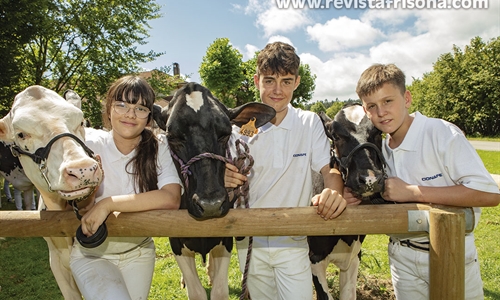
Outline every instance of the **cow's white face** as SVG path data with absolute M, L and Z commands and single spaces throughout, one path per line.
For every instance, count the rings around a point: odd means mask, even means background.
M 0 121 L 0 139 L 7 141 L 12 141 L 24 151 L 34 153 L 38 149 L 46 146 L 54 136 L 64 133 L 71 133 L 81 140 L 85 141 L 83 122 L 83 114 L 81 110 L 69 103 L 55 92 L 40 86 L 32 86 L 17 95 L 15 99 L 10 113 Z M 35 163 L 29 156 L 23 155 L 19 157 L 26 174 L 41 193 L 45 201 L 51 199 L 61 205 L 65 205 L 64 201 L 78 199 L 89 195 L 102 180 L 102 172 L 98 165 L 97 161 L 88 155 L 80 144 L 70 137 L 63 137 L 54 143 L 46 160 L 46 181 L 42 175 L 39 164 Z

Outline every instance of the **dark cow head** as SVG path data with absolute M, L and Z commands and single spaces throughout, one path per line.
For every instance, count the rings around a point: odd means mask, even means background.
M 351 189 L 354 194 L 363 198 L 368 198 L 375 194 L 383 191 L 385 178 L 386 176 L 384 170 L 385 161 L 381 153 L 382 137 L 381 131 L 374 127 L 372 122 L 367 117 L 361 105 L 356 104 L 344 106 L 335 116 L 333 121 L 324 114 L 320 114 L 327 136 L 333 141 L 334 155 L 332 158 L 339 168 L 344 178 L 345 185 Z
M 207 88 L 195 83 L 189 83 L 177 91 L 167 107 L 163 108 L 160 114 L 153 112 L 155 120 L 161 129 L 166 130 L 169 146 L 181 179 L 184 179 L 185 189 L 181 203 L 181 208 L 187 209 L 191 216 L 197 219 L 205 219 L 224 216 L 232 205 L 229 200 L 227 192 L 224 186 L 224 179 L 226 156 L 228 148 L 228 141 L 232 131 L 232 123 L 240 126 L 247 123 L 254 117 L 256 127 L 262 126 L 276 116 L 274 109 L 262 103 L 250 103 L 234 109 L 229 109 L 216 99 Z

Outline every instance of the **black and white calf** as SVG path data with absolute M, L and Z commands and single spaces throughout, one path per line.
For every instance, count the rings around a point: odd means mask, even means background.
M 381 153 L 382 136 L 380 131 L 374 127 L 371 121 L 367 118 L 361 105 L 344 106 L 336 115 L 333 121 L 324 114 L 320 114 L 327 135 L 333 142 L 332 166 L 336 165 L 340 170 L 344 180 L 345 186 L 350 188 L 354 194 L 362 198 L 364 203 L 385 203 L 380 194 L 384 188 L 385 173 L 384 168 L 385 162 Z M 317 295 L 317 299 L 326 300 L 333 300 L 332 296 L 329 294 L 326 273 L 329 263 L 334 263 L 340 270 L 340 300 L 356 299 L 356 286 L 360 256 L 361 245 L 365 237 L 363 234 L 358 236 L 308 236 L 313 277 L 313 281 Z
M 180 177 L 184 180 L 184 192 L 181 199 L 181 209 L 187 209 L 190 215 L 197 220 L 201 220 L 225 216 L 233 205 L 224 186 L 224 176 L 228 142 L 232 129 L 232 123 L 241 126 L 254 118 L 256 127 L 262 126 L 275 116 L 275 111 L 270 107 L 261 103 L 250 103 L 234 109 L 228 109 L 213 96 L 207 88 L 195 83 L 189 83 L 175 93 L 168 106 L 161 111 L 161 119 L 156 112 L 155 120 L 161 129 L 166 130 L 169 146 Z M 206 292 L 198 277 L 195 264 L 195 253 L 201 254 L 204 264 L 207 256 L 210 252 L 209 274 L 212 284 L 211 299 L 229 299 L 228 280 L 228 271 L 233 243 L 233 237 L 222 238 L 170 238 L 170 243 L 187 288 L 189 299 L 207 299 Z
M 16 199 L 16 208 L 22 208 L 22 204 L 23 202 L 26 210 L 31 210 L 36 209 L 35 205 L 34 196 L 34 190 L 35 188 L 33 184 L 26 175 L 19 160 L 19 158 L 13 155 L 10 147 L 11 144 L 1 141 L 0 142 L 0 175 L 6 180 L 10 182 L 14 188 L 18 190 L 23 192 L 23 196 L 22 203 L 17 203 L 20 200 Z

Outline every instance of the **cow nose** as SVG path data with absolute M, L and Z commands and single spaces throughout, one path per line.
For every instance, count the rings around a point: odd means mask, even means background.
M 370 190 L 374 192 L 379 192 L 383 190 L 383 186 L 384 180 L 383 176 L 379 175 L 375 172 L 372 170 L 368 170 L 366 175 L 361 175 L 359 176 L 359 180 L 360 184 L 366 186 L 368 190 Z
M 64 169 L 65 173 L 65 177 L 67 178 L 68 182 L 72 182 L 76 185 L 85 185 L 94 184 L 100 181 L 100 171 L 98 163 L 92 163 L 85 166 L 68 166 Z
M 193 211 L 190 213 L 197 218 L 202 219 L 206 219 L 220 217 L 226 215 L 229 210 L 229 203 L 227 194 L 223 196 L 210 198 L 203 198 L 198 196 L 198 194 L 194 194 L 192 198 L 193 207 Z

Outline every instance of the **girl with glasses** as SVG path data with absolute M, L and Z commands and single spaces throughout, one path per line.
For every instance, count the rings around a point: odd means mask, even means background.
M 141 77 L 129 75 L 121 78 L 111 85 L 107 95 L 105 110 L 109 131 L 89 129 L 86 133 L 86 143 L 101 159 L 104 176 L 104 180 L 95 194 L 95 200 L 81 220 L 82 231 L 87 236 L 92 236 L 109 215 L 114 212 L 133 212 L 157 209 L 178 209 L 180 204 L 181 184 L 170 155 L 165 137 L 161 135 L 157 138 L 146 126 L 152 121 L 152 114 L 155 95 L 150 85 Z M 93 248 L 87 248 L 75 241 L 71 254 L 70 265 L 77 284 L 85 299 L 147 299 L 154 271 L 155 255 L 155 247 L 152 237 L 107 237 L 103 243 Z

